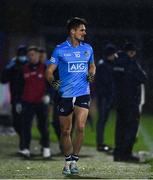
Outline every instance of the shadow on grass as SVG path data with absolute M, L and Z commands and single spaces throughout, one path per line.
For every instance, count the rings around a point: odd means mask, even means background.
M 46 158 L 48 159 L 43 158 L 41 154 L 40 153 L 38 154 L 31 153 L 31 154 L 30 158 L 25 157 L 21 155 L 18 153 L 13 153 L 5 155 L 10 158 L 21 158 L 21 160 L 37 161 L 60 161 L 60 159 L 56 159 L 56 157 L 64 157 L 64 155 L 60 153 L 52 154 L 52 157 L 50 158 Z M 88 155 L 80 155 L 80 158 L 92 158 L 93 156 L 94 155 L 90 155 L 86 154 Z
M 11 158 L 20 158 L 21 160 L 36 161 L 44 161 L 42 162 L 49 161 L 60 161 L 60 159 L 53 158 L 53 157 L 48 158 L 44 158 L 40 155 L 42 154 L 31 154 L 31 156 L 29 158 L 21 155 L 17 153 L 11 153 L 13 154 L 8 154 L 8 157 Z
M 80 158 L 90 158 L 95 156 L 93 155 L 91 155 L 87 154 L 85 155 L 79 155 Z
M 84 154 L 78 156 L 81 158 L 89 158 L 94 157 L 94 155 Z M 60 153 L 59 153 L 54 154 L 53 152 L 52 156 L 55 157 L 64 157 L 64 154 Z
M 65 176 L 65 179 L 68 179 L 66 178 L 71 179 L 103 179 L 99 177 L 94 176 L 96 177 L 88 176 L 74 175 L 69 175 Z
M 20 156 L 22 159 L 32 161 L 61 161 L 61 159 L 57 159 L 56 157 L 60 157 L 61 156 L 57 156 L 53 155 L 52 157 L 48 158 L 44 159 L 46 158 L 44 158 L 40 155 L 32 154 L 30 158 L 25 157 L 21 156 L 23 157 Z M 92 157 L 92 156 L 85 155 L 83 158 Z M 65 157 L 63 156 L 62 156 L 63 158 Z

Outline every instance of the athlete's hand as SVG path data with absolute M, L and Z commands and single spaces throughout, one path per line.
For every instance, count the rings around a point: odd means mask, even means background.
M 56 90 L 58 90 L 60 86 L 60 80 L 52 80 L 51 82 L 51 86 Z
M 94 76 L 95 78 L 94 74 L 90 73 L 87 75 L 87 81 L 91 82 L 90 83 L 94 82 Z

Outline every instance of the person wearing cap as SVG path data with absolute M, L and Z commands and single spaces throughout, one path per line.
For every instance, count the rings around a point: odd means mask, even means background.
M 116 57 L 117 53 L 116 52 L 116 47 L 112 44 L 107 44 L 104 50 L 104 57 L 98 61 L 97 67 L 96 78 L 96 87 L 97 103 L 98 115 L 99 115 L 97 123 L 97 129 L 96 133 L 97 133 L 96 139 L 97 145 L 97 150 L 101 152 L 105 152 L 110 153 L 112 152 L 112 148 L 105 144 L 104 140 L 104 136 L 105 126 L 108 119 L 109 114 L 111 109 L 112 108 L 115 101 L 115 84 L 113 76 L 113 67 Z
M 146 74 L 138 62 L 136 57 L 137 51 L 137 50 L 136 46 L 132 43 L 126 43 L 124 47 L 123 52 L 119 53 L 119 57 L 115 64 L 114 69 L 114 75 L 116 83 L 117 95 L 117 118 L 116 127 L 115 144 L 114 157 L 114 161 L 133 162 L 139 162 L 139 158 L 133 155 L 132 153 L 133 147 L 135 143 L 139 122 L 140 114 L 139 107 L 141 100 L 141 84 L 146 82 L 147 77 Z
M 21 118 L 22 108 L 21 98 L 23 90 L 23 82 L 24 84 L 22 77 L 22 70 L 23 66 L 27 63 L 27 58 L 26 53 L 27 49 L 26 45 L 20 45 L 17 49 L 16 56 L 10 60 L 2 72 L 1 77 L 0 79 L 1 83 L 10 83 L 11 102 L 12 108 L 12 114 L 13 126 L 19 137 L 19 154 L 23 147 L 22 146 L 21 134 L 22 132 L 21 124 L 22 124 Z

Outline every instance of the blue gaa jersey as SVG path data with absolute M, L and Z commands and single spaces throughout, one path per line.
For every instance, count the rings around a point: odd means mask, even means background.
M 88 68 L 89 64 L 95 63 L 94 62 L 94 58 L 93 51 L 92 47 L 88 44 L 84 43 L 80 43 L 80 45 L 76 47 L 73 47 L 71 43 L 67 40 L 61 44 L 56 47 L 52 55 L 50 60 L 50 64 L 54 64 L 58 66 L 59 73 L 59 77 L 61 82 L 59 91 L 61 96 L 64 97 L 76 97 L 84 95 L 90 94 L 90 90 L 88 81 L 87 80 Z

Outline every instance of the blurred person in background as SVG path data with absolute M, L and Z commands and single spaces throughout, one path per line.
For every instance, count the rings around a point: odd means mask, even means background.
M 23 114 L 22 112 L 23 118 L 23 132 L 22 136 L 24 144 L 23 149 L 21 153 L 26 157 L 30 157 L 30 150 L 31 136 L 32 122 L 35 115 L 36 115 L 38 124 L 38 128 L 40 132 L 41 136 L 41 146 L 42 154 L 43 158 L 49 158 L 51 155 L 50 146 L 49 133 L 48 112 L 48 100 L 46 100 L 47 82 L 45 78 L 45 76 L 46 66 L 40 62 L 39 55 L 39 51 L 37 47 L 35 46 L 30 46 L 27 50 L 27 56 L 29 60 L 29 63 L 24 66 L 23 70 L 23 74 L 24 86 L 22 98 L 23 102 Z
M 117 51 L 115 46 L 112 44 L 107 44 L 104 50 L 104 58 L 99 60 L 97 65 L 96 76 L 96 85 L 97 105 L 98 112 L 97 131 L 96 129 L 97 136 L 96 140 L 97 144 L 97 149 L 98 151 L 111 153 L 113 150 L 112 148 L 105 144 L 104 139 L 104 135 L 106 123 L 108 119 L 110 111 L 115 103 L 115 94 L 116 96 L 115 87 L 115 81 L 113 75 L 113 68 L 117 53 L 115 52 Z
M 49 61 L 47 57 L 47 52 L 45 48 L 43 47 L 39 47 L 38 49 L 39 55 L 39 59 L 42 64 L 46 64 L 47 66 L 48 61 Z
M 146 82 L 147 78 L 146 74 L 138 62 L 136 55 L 137 55 L 137 48 L 134 43 L 128 42 L 130 43 L 126 43 L 124 47 L 124 51 L 119 53 L 119 57 L 116 62 L 114 66 L 114 74 L 116 83 L 117 93 L 117 118 L 116 127 L 115 144 L 114 157 L 114 161 L 133 162 L 139 162 L 139 158 L 133 155 L 132 152 L 136 139 L 140 116 L 141 94 L 141 84 L 143 84 Z
M 17 49 L 16 56 L 10 60 L 10 61 L 6 66 L 2 72 L 0 80 L 1 80 L 1 83 L 9 83 L 10 87 L 11 99 L 12 110 L 13 126 L 19 137 L 19 152 L 23 149 L 21 139 L 22 127 L 21 129 L 22 120 L 21 122 L 22 107 L 21 98 L 23 91 L 23 85 L 24 83 L 22 77 L 22 69 L 23 67 L 27 62 L 26 52 L 27 48 L 25 45 L 20 45 Z
M 1 84 L 0 82 L 0 135 L 12 135 L 10 136 L 16 135 L 16 133 L 13 127 L 12 126 L 11 110 L 10 97 L 9 85 L 8 83 L 4 84 Z
M 59 94 L 57 90 L 56 90 L 51 86 L 49 86 L 48 89 L 48 94 L 47 92 L 45 99 L 43 100 L 47 99 L 45 100 L 49 99 L 49 105 L 48 109 L 49 113 L 47 114 L 49 114 L 49 118 L 52 118 L 51 123 L 53 127 L 59 143 L 59 148 L 62 154 L 63 152 L 62 147 L 60 141 L 60 135 L 61 133 L 60 128 L 60 124 L 58 115 L 57 106 L 58 106 Z M 46 68 L 50 63 L 50 62 L 47 57 L 47 52 L 45 48 L 43 47 L 39 47 L 39 58 L 40 62 L 46 65 Z M 56 70 L 54 74 L 54 76 L 57 80 L 59 78 L 58 75 L 58 70 Z
M 53 127 L 58 140 L 60 152 L 63 154 L 63 150 L 61 142 L 61 133 L 60 122 L 58 112 L 58 105 L 60 100 L 60 96 L 58 91 L 51 86 L 51 93 L 53 93 L 52 99 L 53 97 L 53 103 L 52 101 L 53 105 L 52 118 L 52 122 L 51 122 Z M 55 79 L 59 79 L 58 71 L 57 69 L 54 73 L 54 75 Z

